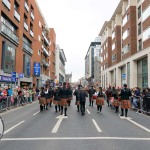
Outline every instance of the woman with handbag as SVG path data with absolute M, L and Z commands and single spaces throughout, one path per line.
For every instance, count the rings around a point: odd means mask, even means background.
M 101 112 L 102 111 L 102 107 L 104 104 L 104 95 L 102 91 L 102 87 L 99 87 L 99 89 L 96 101 L 97 109 L 97 113 Z

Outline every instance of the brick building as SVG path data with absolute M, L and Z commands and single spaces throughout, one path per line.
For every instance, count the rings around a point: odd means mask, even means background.
M 102 38 L 101 49 L 101 54 L 102 59 L 101 64 L 101 76 L 102 86 L 105 88 L 110 85 L 118 87 L 122 87 L 124 83 L 127 83 L 129 87 L 134 87 L 138 86 L 142 88 L 150 86 L 150 0 L 121 0 L 110 20 L 105 22 L 99 34 Z
M 40 86 L 45 83 L 46 80 L 54 80 L 54 75 L 55 70 L 53 69 L 55 64 L 54 62 L 55 58 L 54 51 L 55 53 L 55 47 L 56 37 L 54 29 L 50 29 L 47 24 L 37 3 L 36 0 L 2 0 L 0 3 L 0 13 L 1 17 L 0 22 L 0 76 L 0 83 L 3 85 L 11 83 L 10 77 L 12 72 L 16 72 L 18 74 L 24 74 L 24 78 L 20 78 L 17 76 L 18 80 L 16 80 L 16 84 L 20 86 L 30 85 L 31 86 L 34 84 Z M 14 81 L 11 82 L 14 83 Z

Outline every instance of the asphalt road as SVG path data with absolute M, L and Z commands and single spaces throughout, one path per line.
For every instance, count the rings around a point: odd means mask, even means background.
M 150 117 L 137 113 L 133 111 L 129 111 L 128 118 L 120 118 L 119 114 L 117 114 L 105 104 L 103 108 L 102 113 L 97 113 L 96 106 L 95 104 L 94 107 L 88 106 L 88 100 L 86 103 L 86 111 L 85 116 L 81 116 L 81 115 L 77 110 L 75 105 L 75 101 L 73 100 L 67 111 L 68 117 L 60 116 L 59 112 L 55 113 L 54 105 L 50 108 L 41 113 L 39 111 L 39 107 L 38 102 L 34 102 L 23 107 L 17 108 L 5 113 L 1 114 L 0 115 L 3 119 L 5 126 L 5 130 L 3 138 L 0 141 L 0 150 L 99 150 L 141 150 L 145 149 L 146 150 L 150 149 Z

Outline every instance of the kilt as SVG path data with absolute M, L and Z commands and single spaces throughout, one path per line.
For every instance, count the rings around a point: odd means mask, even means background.
M 104 98 L 102 98 L 98 97 L 96 100 L 96 105 L 104 105 Z
M 80 101 L 76 101 L 75 104 L 76 105 L 80 105 Z
M 61 101 L 60 105 L 63 106 L 67 106 L 68 102 L 67 104 L 68 99 L 61 99 Z
M 57 105 L 58 103 L 58 101 L 57 100 L 53 100 L 53 104 Z
M 114 107 L 119 106 L 120 106 L 120 104 L 119 100 L 115 99 L 114 98 L 113 106 L 116 106 Z
M 46 102 L 46 99 L 44 97 L 40 97 L 39 99 L 39 103 L 40 105 L 44 104 L 45 106 Z
M 131 104 L 129 100 L 122 100 L 121 103 L 121 108 L 127 109 L 131 108 Z
M 46 99 L 46 100 L 47 105 L 50 101 L 50 99 Z
M 49 101 L 50 102 L 52 103 L 53 102 L 53 98 L 50 98 Z

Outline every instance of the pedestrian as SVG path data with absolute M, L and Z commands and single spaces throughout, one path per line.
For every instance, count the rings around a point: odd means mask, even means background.
M 60 95 L 59 97 L 60 88 L 59 87 L 55 87 L 54 94 L 54 98 L 53 102 L 55 105 L 55 112 L 58 112 L 59 109 L 59 113 L 61 109 L 60 106 Z M 57 108 L 58 108 L 58 109 L 57 110 Z
M 88 97 L 88 95 L 84 89 L 85 88 L 81 87 L 80 94 L 80 105 L 81 115 L 85 115 L 85 109 L 86 97 Z
M 121 91 L 121 95 L 120 93 L 121 99 L 121 115 L 119 116 L 124 116 L 124 108 L 125 110 L 125 117 L 127 117 L 129 107 L 130 108 L 131 108 L 131 104 L 129 100 L 129 99 L 132 94 L 131 95 L 131 91 L 128 87 L 127 89 L 127 84 L 124 84 L 124 87 Z
M 88 92 L 89 94 L 89 106 L 93 106 L 93 101 L 94 103 L 93 96 L 94 95 L 96 91 L 92 85 Z
M 39 98 L 40 110 L 42 113 L 45 103 L 46 105 L 45 94 L 44 87 L 41 87 L 41 91 L 39 93 Z
M 150 89 L 148 87 L 145 91 L 145 93 L 143 97 L 143 103 L 145 104 L 143 104 L 147 113 L 150 111 Z
M 63 86 L 60 90 L 59 94 L 61 101 L 61 116 L 63 113 L 63 109 L 64 111 L 65 114 L 63 115 L 67 116 L 67 106 L 68 102 L 67 104 L 69 93 L 66 87 L 66 81 L 65 83 L 64 81 Z
M 52 104 L 54 95 L 54 91 L 51 85 L 49 88 L 49 92 L 48 90 L 49 94 L 49 100 L 50 98 L 49 105 L 51 108 Z
M 68 82 L 68 86 L 67 89 L 69 94 L 68 97 L 68 106 L 70 106 L 72 98 L 72 92 L 73 94 L 72 89 L 72 88 Z
M 102 107 L 104 104 L 104 95 L 102 89 L 102 87 L 99 87 L 99 91 L 98 92 L 96 101 L 97 109 L 97 113 L 101 112 L 102 111 Z
M 114 99 L 114 100 L 113 104 L 112 104 L 115 109 L 115 112 L 118 113 L 119 111 L 119 105 L 120 105 L 119 101 L 118 97 L 119 99 L 118 95 L 118 92 L 114 86 L 112 89 L 112 95 Z
M 48 105 L 50 101 L 49 90 L 49 88 L 47 84 L 44 90 L 45 94 L 46 105 L 45 103 L 45 109 L 48 110 Z
M 75 90 L 73 94 L 75 97 L 76 95 L 76 100 L 75 105 L 77 105 L 77 112 L 79 112 L 80 100 L 80 88 L 83 86 L 79 85 L 78 84 L 78 89 Z
M 106 91 L 105 93 L 107 97 L 106 96 L 107 100 L 108 108 L 110 105 L 110 97 L 112 97 L 112 91 L 111 86 L 109 86 Z

